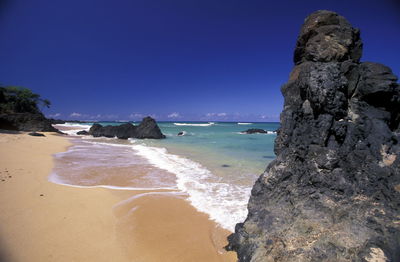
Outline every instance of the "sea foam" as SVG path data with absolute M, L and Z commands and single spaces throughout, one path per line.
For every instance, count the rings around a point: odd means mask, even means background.
M 63 181 L 58 175 L 58 174 L 53 172 L 53 174 L 52 172 L 47 180 L 53 183 L 66 186 L 78 188 L 104 188 L 116 190 L 137 191 L 144 191 L 165 190 L 169 190 L 173 191 L 177 189 L 174 187 L 124 187 L 120 186 L 102 185 L 88 186 L 80 185 L 76 185 Z
M 208 123 L 174 123 L 174 125 L 179 126 L 211 126 L 215 124 L 214 122 L 210 122 Z
M 65 127 L 72 127 L 86 129 L 90 129 L 91 125 L 92 124 L 85 124 L 87 125 L 76 123 L 70 123 L 66 122 L 65 124 L 56 124 L 56 126 Z
M 108 166 L 109 163 L 105 157 L 110 148 L 125 148 L 133 151 L 131 152 L 140 157 L 146 162 L 157 168 L 168 172 L 176 176 L 176 185 L 166 186 L 139 187 L 107 185 L 102 184 L 92 185 L 80 185 L 74 184 L 59 175 L 56 168 L 48 178 L 51 182 L 68 186 L 82 188 L 105 188 L 117 190 L 170 190 L 174 191 L 178 190 L 188 195 L 188 200 L 196 209 L 209 215 L 210 218 L 224 228 L 233 232 L 236 224 L 246 218 L 247 212 L 246 206 L 250 195 L 251 188 L 248 186 L 237 185 L 220 182 L 219 178 L 206 168 L 200 164 L 194 161 L 184 157 L 169 153 L 166 148 L 154 147 L 141 144 L 136 144 L 138 140 L 131 140 L 131 144 L 121 144 L 107 143 L 87 140 L 85 139 L 78 145 L 71 147 L 68 151 L 59 153 L 55 155 L 56 159 L 61 158 L 69 154 L 73 154 L 80 159 L 84 159 L 78 156 L 85 156 L 85 161 L 89 160 L 89 162 L 76 163 L 71 162 L 72 167 L 71 172 L 79 172 L 79 169 L 75 170 L 74 168 L 80 167 L 84 168 L 91 163 L 96 164 L 92 167 L 97 167 Z M 119 157 L 113 160 L 113 165 L 120 167 L 134 165 L 135 161 L 131 162 L 124 158 Z M 92 162 L 93 157 L 98 161 Z M 99 156 L 97 152 L 102 152 Z M 94 154 L 91 155 L 88 150 Z
M 167 171 L 176 175 L 178 188 L 189 195 L 188 199 L 192 205 L 200 211 L 208 214 L 210 218 L 226 229 L 234 231 L 235 224 L 246 219 L 247 211 L 246 206 L 251 191 L 250 187 L 231 184 L 223 183 L 206 168 L 194 161 L 177 155 L 171 154 L 164 148 L 160 148 L 141 145 L 133 145 L 132 148 L 141 156 L 146 158 L 150 163 L 159 168 Z
M 77 132 L 82 130 L 89 131 L 91 125 L 84 125 L 76 123 L 68 123 L 68 122 L 64 124 L 55 124 L 54 127 L 58 129 L 64 133 L 69 135 L 72 136 L 77 136 Z M 71 129 L 72 128 L 74 129 Z
M 267 130 L 267 133 L 257 133 L 249 134 L 243 131 L 238 132 L 234 132 L 235 134 L 246 135 L 274 135 L 278 132 L 274 131 L 271 131 Z
M 135 157 L 135 153 L 132 149 L 130 144 L 119 144 L 91 141 L 85 139 L 70 147 L 67 151 L 58 153 L 54 155 L 56 161 L 56 165 L 48 178 L 49 181 L 58 184 L 80 188 L 105 188 L 117 190 L 130 190 L 132 191 L 139 190 L 143 191 L 148 190 L 171 190 L 175 191 L 179 190 L 176 185 L 175 180 L 170 182 L 160 179 L 157 171 L 147 169 L 148 174 L 139 178 L 141 183 L 133 183 L 135 186 L 129 183 L 136 177 L 127 177 L 121 179 L 126 179 L 126 185 L 116 184 L 108 184 L 102 183 L 102 179 L 106 176 L 112 175 L 107 170 L 107 168 L 128 168 L 134 171 L 137 166 L 149 165 L 148 160 L 138 156 Z M 94 175 L 86 176 L 91 169 L 104 170 Z M 117 179 L 121 178 L 118 172 L 114 175 Z

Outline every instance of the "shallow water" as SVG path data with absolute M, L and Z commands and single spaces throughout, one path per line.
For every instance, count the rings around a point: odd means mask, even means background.
M 85 186 L 89 187 L 98 186 L 120 189 L 131 190 L 177 189 L 187 194 L 189 202 L 200 211 L 207 213 L 211 219 L 232 232 L 235 224 L 244 220 L 247 214 L 247 203 L 253 183 L 273 158 L 273 143 L 276 135 L 272 132 L 278 128 L 278 123 L 234 123 L 206 122 L 202 123 L 194 122 L 177 123 L 169 122 L 160 122 L 159 126 L 168 139 L 161 140 L 139 140 L 135 139 L 121 140 L 110 138 L 94 138 L 90 136 L 79 137 L 74 136 L 73 145 L 67 152 L 56 154 L 56 163 L 53 174 L 49 178 L 53 182 L 75 186 Z M 90 124 L 67 124 L 57 126 L 62 129 L 71 129 L 67 132 L 72 135 L 77 131 L 90 128 Z M 249 135 L 239 133 L 248 128 L 260 128 L 271 131 L 270 134 L 257 134 Z M 184 136 L 178 136 L 178 132 L 183 132 Z M 101 123 L 117 125 L 121 123 Z

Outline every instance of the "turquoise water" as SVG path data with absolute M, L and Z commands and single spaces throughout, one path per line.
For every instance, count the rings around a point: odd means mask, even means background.
M 275 157 L 273 147 L 279 123 L 248 123 L 226 122 L 157 122 L 166 139 L 157 140 L 151 139 L 136 139 L 122 140 L 111 138 L 94 138 L 90 136 L 76 137 L 82 139 L 79 145 L 59 157 L 64 163 L 79 167 L 74 173 L 90 184 L 97 180 L 107 181 L 106 177 L 111 175 L 112 170 L 122 167 L 132 171 L 131 176 L 135 176 L 134 170 L 146 166 L 147 174 L 143 174 L 140 181 L 148 181 L 147 185 L 138 185 L 142 187 L 147 186 L 153 181 L 157 182 L 154 186 L 159 187 L 166 184 L 168 188 L 174 187 L 187 194 L 189 202 L 200 211 L 209 214 L 210 218 L 218 223 L 226 229 L 233 230 L 235 224 L 244 220 L 247 214 L 247 204 L 252 186 L 258 177 Z M 111 170 L 98 172 L 88 180 L 87 171 L 81 170 L 79 166 L 92 165 L 97 170 L 103 170 L 98 161 L 85 161 L 85 156 L 89 159 L 102 159 L 106 165 L 112 166 Z M 67 123 L 59 126 L 75 130 L 66 130 L 69 134 L 74 135 L 78 130 L 89 129 L 92 123 L 79 124 Z M 250 128 L 259 128 L 269 131 L 268 134 L 244 134 L 240 133 Z M 175 177 L 173 184 L 164 181 L 168 173 Z M 122 124 L 117 122 L 98 122 L 103 125 L 117 125 Z M 129 179 L 130 172 L 124 171 L 126 175 L 124 179 Z M 107 163 L 107 155 L 114 160 Z M 120 177 L 118 173 L 112 175 Z M 178 137 L 179 132 L 184 134 Z M 59 170 L 66 169 L 62 166 Z
M 167 148 L 169 152 L 185 156 L 193 160 L 201 163 L 210 169 L 217 173 L 232 172 L 236 175 L 254 175 L 258 176 L 275 157 L 273 147 L 276 134 L 242 134 L 239 132 L 252 128 L 258 128 L 273 132 L 279 128 L 279 123 L 273 122 L 247 122 L 238 124 L 238 122 L 157 122 L 162 132 L 168 138 L 161 140 L 138 140 L 137 142 L 147 145 Z M 119 125 L 123 122 L 97 122 L 102 125 Z M 184 136 L 178 136 L 178 132 L 184 132 Z M 91 126 L 94 123 L 79 124 Z
M 253 123 L 244 125 L 240 125 L 235 122 L 210 122 L 215 124 L 208 126 L 179 126 L 171 122 L 159 122 L 160 130 L 168 137 L 164 140 L 154 140 L 146 142 L 147 144 L 167 148 L 170 152 L 184 155 L 203 164 L 215 173 L 227 173 L 224 177 L 240 179 L 239 175 L 256 176 L 261 174 L 268 163 L 274 159 L 273 146 L 276 134 L 241 134 L 240 132 L 250 128 L 258 128 L 270 131 L 274 131 L 279 127 L 279 123 Z M 185 132 L 185 136 L 177 136 L 178 132 Z M 188 124 L 200 124 L 193 122 L 184 122 Z M 174 123 L 181 124 L 179 122 Z

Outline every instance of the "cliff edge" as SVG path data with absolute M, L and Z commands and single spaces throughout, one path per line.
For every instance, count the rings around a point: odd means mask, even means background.
M 227 250 L 236 250 L 240 262 L 281 261 L 299 262 L 304 261 L 400 261 L 400 87 L 390 68 L 380 64 L 368 62 L 360 62 L 362 47 L 359 30 L 352 27 L 344 17 L 329 11 L 317 11 L 306 18 L 299 35 L 294 54 L 294 66 L 288 82 L 281 87 L 285 102 L 274 150 L 277 157 L 254 184 L 248 206 L 248 215 L 244 223 L 237 224 L 234 234 L 230 235 Z

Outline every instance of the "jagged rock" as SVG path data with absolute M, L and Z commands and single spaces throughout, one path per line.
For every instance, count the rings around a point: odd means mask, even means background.
M 248 129 L 245 131 L 240 132 L 243 134 L 249 134 L 262 133 L 266 134 L 269 132 L 263 129 L 259 129 L 253 128 L 252 129 Z
M 54 132 L 58 132 L 58 130 L 52 126 L 50 119 L 45 118 L 43 114 L 39 113 L 13 113 L 11 114 L 0 114 L 0 129 L 12 130 L 23 131 L 31 131 Z
M 85 130 L 80 130 L 82 131 L 79 131 L 75 134 L 80 135 L 89 135 L 89 132 Z
M 28 133 L 28 135 L 33 136 L 41 137 L 45 137 L 45 135 L 41 133 L 35 132 L 30 132 L 32 133 Z
M 156 122 L 153 118 L 149 117 L 145 117 L 136 129 L 137 133 L 136 138 L 141 138 L 139 139 L 148 138 L 153 138 L 158 139 L 165 138 L 165 135 L 163 135 Z
M 90 128 L 89 133 L 95 137 L 101 137 L 99 136 L 110 137 L 116 137 L 122 139 L 127 139 L 132 137 L 136 137 L 136 127 L 130 123 L 126 123 L 118 126 L 103 126 L 99 124 L 95 124 Z
M 236 251 L 240 262 L 277 261 L 285 262 L 326 261 L 400 261 L 400 112 L 400 88 L 396 77 L 388 67 L 375 63 L 359 63 L 362 45 L 358 30 L 353 28 L 344 18 L 331 11 L 318 11 L 309 16 L 302 27 L 295 52 L 295 65 L 288 82 L 281 88 L 285 101 L 275 145 L 276 159 L 269 164 L 266 170 L 258 179 L 253 187 L 248 206 L 248 215 L 244 223 L 236 224 L 235 233 L 229 237 L 227 249 Z
M 338 61 L 339 62 L 351 60 L 354 62 L 359 62 L 362 54 L 362 43 L 360 37 L 360 33 L 358 29 L 352 27 L 351 25 L 344 17 L 340 16 L 336 13 L 322 10 L 314 13 L 307 17 L 298 38 L 294 55 L 294 62 L 297 64 L 307 61 L 320 62 Z
M 102 137 L 100 136 L 109 137 L 116 137 L 120 139 L 137 138 L 141 139 L 148 138 L 158 139 L 165 138 L 154 119 L 150 117 L 145 117 L 139 125 L 135 126 L 129 123 L 124 124 L 117 126 L 103 126 L 97 123 L 92 126 L 89 131 L 89 134 L 95 137 Z

